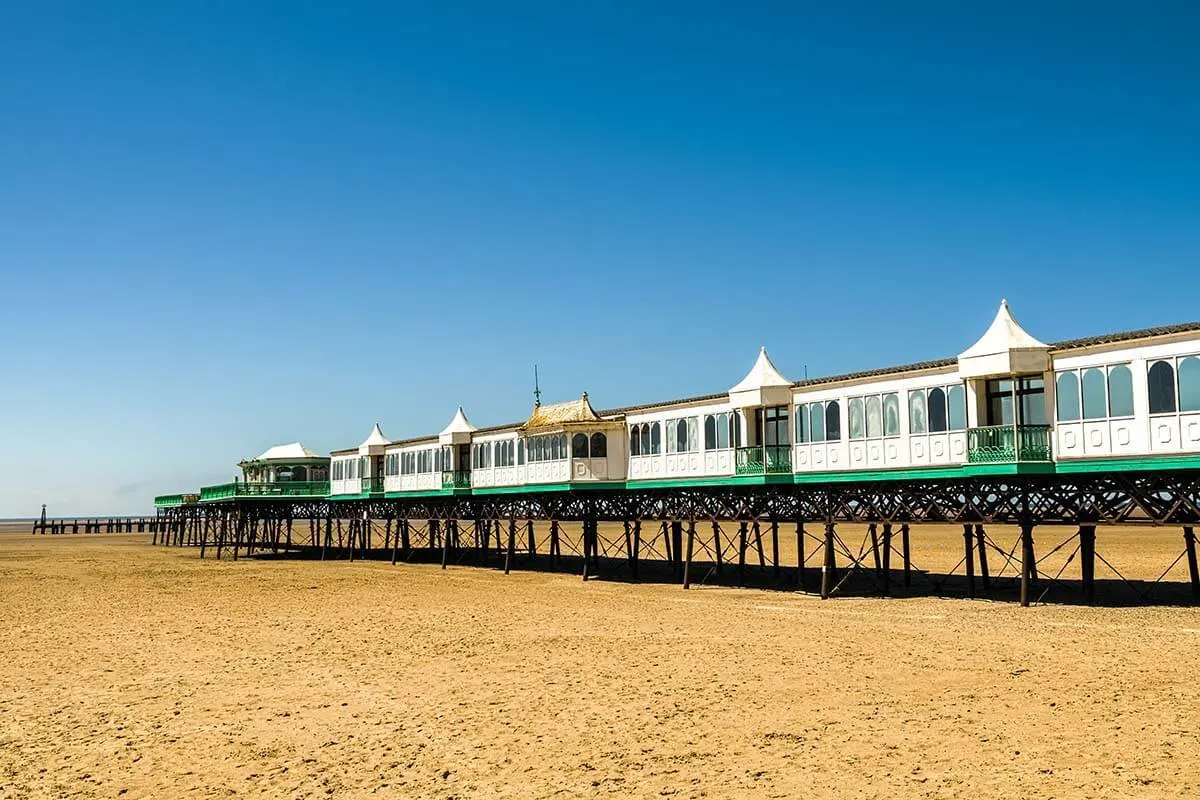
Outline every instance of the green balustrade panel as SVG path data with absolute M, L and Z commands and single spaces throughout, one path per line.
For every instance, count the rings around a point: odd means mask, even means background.
M 200 501 L 206 501 L 245 497 L 323 497 L 329 494 L 329 481 L 314 481 L 298 482 L 256 483 L 239 482 L 201 488 Z
M 993 426 L 969 429 L 968 434 L 968 463 L 1002 463 L 1047 462 L 1052 461 L 1051 428 L 1047 425 L 1027 425 L 1023 426 Z
M 365 477 L 360 479 L 360 492 L 363 494 L 379 494 L 384 492 L 384 476 L 373 476 L 371 477 Z
M 790 445 L 771 445 L 738 448 L 736 452 L 735 469 L 735 475 L 788 474 L 792 472 L 791 449 Z
M 446 471 L 442 473 L 442 485 L 443 489 L 467 489 L 471 487 L 470 475 L 470 471 L 464 470 Z

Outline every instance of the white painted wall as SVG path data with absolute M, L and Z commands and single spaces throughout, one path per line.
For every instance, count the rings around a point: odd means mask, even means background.
M 627 479 L 635 480 L 675 479 L 693 477 L 734 475 L 735 466 L 734 444 L 724 449 L 704 450 L 704 415 L 735 411 L 726 400 L 660 409 L 642 413 L 632 413 L 627 416 L 624 440 L 621 446 L 621 453 L 629 452 L 629 431 L 634 424 L 658 422 L 663 428 L 661 453 L 653 455 L 643 455 L 628 457 Z M 698 435 L 697 451 L 686 453 L 667 453 L 665 422 L 683 417 L 697 417 Z M 615 436 L 610 436 L 610 457 L 614 451 L 612 441 Z

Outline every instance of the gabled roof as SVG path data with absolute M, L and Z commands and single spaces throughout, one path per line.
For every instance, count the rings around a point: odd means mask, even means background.
M 1006 300 L 1002 299 L 1000 306 L 990 326 L 979 340 L 958 357 L 968 358 L 1006 353 L 1015 350 L 1048 350 L 1049 346 L 1030 335 L 1013 317 Z
M 791 382 L 780 373 L 771 360 L 765 347 L 762 347 L 754 365 L 744 378 L 740 382 L 730 389 L 731 392 L 749 391 L 765 387 L 784 386 L 791 386 Z
M 360 448 L 365 447 L 384 445 L 391 444 L 391 441 L 386 438 L 382 432 L 379 423 L 376 423 L 368 437 L 360 444 Z
M 442 430 L 441 435 L 447 435 L 457 433 L 473 433 L 476 429 L 466 417 L 463 408 L 459 406 L 454 416 L 448 425 Z
M 565 425 L 581 423 L 596 423 L 602 421 L 591 405 L 586 392 L 577 400 L 543 405 L 539 404 L 535 406 L 530 418 L 519 428 L 524 431 L 554 427 L 561 427 Z
M 273 446 L 253 460 L 257 461 L 274 460 L 286 460 L 325 458 L 319 454 L 305 447 L 299 442 Z

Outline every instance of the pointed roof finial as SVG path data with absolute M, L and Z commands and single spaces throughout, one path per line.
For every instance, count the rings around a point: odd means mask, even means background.
M 534 394 L 535 402 L 535 408 L 540 406 L 540 396 L 541 394 L 539 386 L 538 373 L 538 368 L 536 362 L 534 366 L 535 380 Z

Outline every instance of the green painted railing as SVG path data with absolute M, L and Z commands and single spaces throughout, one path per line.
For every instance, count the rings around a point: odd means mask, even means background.
M 741 475 L 787 474 L 792 472 L 790 445 L 770 445 L 737 448 L 736 455 L 735 474 Z
M 238 482 L 201 488 L 200 497 L 201 501 L 245 497 L 323 497 L 329 494 L 329 481 L 308 481 L 303 482 L 252 483 Z
M 470 477 L 470 471 L 462 470 L 456 471 L 444 471 L 442 474 L 442 487 L 448 489 L 463 489 L 470 488 L 471 484 Z
M 364 477 L 360 479 L 360 492 L 363 494 L 376 494 L 384 492 L 384 476 L 372 476 L 370 477 Z
M 997 463 L 1048 462 L 1052 460 L 1051 427 L 1047 425 L 1034 425 L 1016 426 L 1006 425 L 968 429 L 968 463 Z
M 200 495 L 194 494 L 178 494 L 155 496 L 154 503 L 156 507 L 174 507 L 198 502 Z

